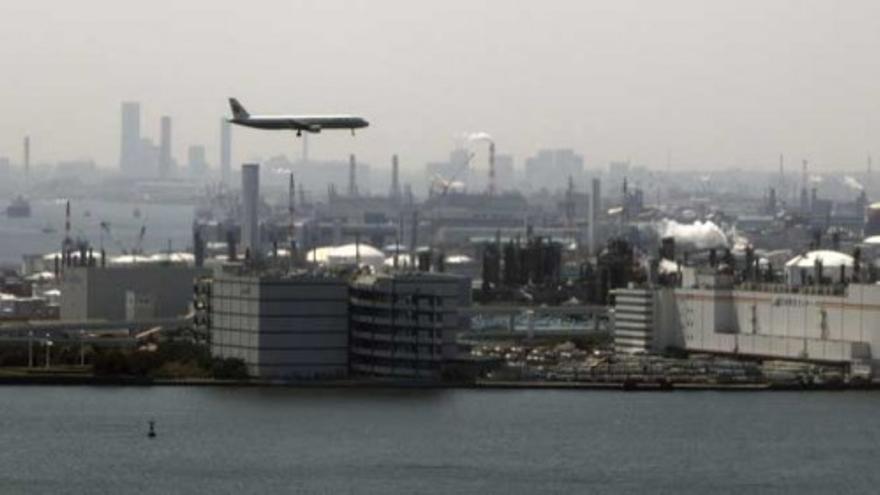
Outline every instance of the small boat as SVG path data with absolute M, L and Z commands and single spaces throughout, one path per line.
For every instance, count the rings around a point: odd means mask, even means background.
M 10 202 L 6 209 L 6 213 L 9 218 L 29 218 L 31 215 L 31 206 L 27 199 L 20 195 Z
M 47 234 L 53 234 L 57 232 L 57 230 L 54 226 L 50 224 L 46 224 L 41 230 L 42 233 Z
M 155 421 L 150 419 L 149 423 L 149 427 L 148 438 L 155 438 L 157 435 L 155 431 Z

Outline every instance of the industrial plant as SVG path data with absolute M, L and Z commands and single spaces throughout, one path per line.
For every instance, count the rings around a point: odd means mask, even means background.
M 293 127 L 300 156 L 281 155 L 233 167 L 231 122 L 221 120 L 217 167 L 210 164 L 204 145 L 189 145 L 186 168 L 172 156 L 172 118 L 160 117 L 158 146 L 141 134 L 140 104 L 122 103 L 119 172 L 91 182 L 69 181 L 61 198 L 57 178 L 84 166 L 67 162 L 36 169 L 31 165 L 32 139 L 25 137 L 19 179 L 10 190 L 5 222 L 28 222 L 44 237 L 21 252 L 18 266 L 7 264 L 0 293 L 0 328 L 9 366 L 34 374 L 74 365 L 72 374 L 222 379 L 236 368 L 235 379 L 279 383 L 393 383 L 655 387 L 871 385 L 880 374 L 880 313 L 880 203 L 873 203 L 872 165 L 840 174 L 811 173 L 809 161 L 801 159 L 797 172 L 788 171 L 781 155 L 771 171 L 743 175 L 736 170 L 700 174 L 653 169 L 623 160 L 592 167 L 573 149 L 542 149 L 517 164 L 489 132 L 468 132 L 454 139 L 448 157 L 416 167 L 391 151 L 384 166 L 362 162 L 354 153 L 319 161 L 308 153 L 321 120 Z M 130 363 L 172 345 L 190 346 L 202 358 L 143 368 Z M 179 203 L 191 209 L 178 232 L 166 236 L 156 205 Z M 112 187 L 103 199 L 125 205 L 110 214 L 82 197 L 108 184 L 120 185 L 126 197 Z M 7 158 L 0 174 L 17 169 Z M 351 119 L 325 122 L 353 127 Z M 267 117 L 276 130 L 284 121 Z

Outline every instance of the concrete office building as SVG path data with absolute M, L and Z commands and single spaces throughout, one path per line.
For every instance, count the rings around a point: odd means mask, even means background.
M 145 319 L 182 317 L 189 312 L 194 279 L 209 273 L 203 269 L 177 265 L 166 266 L 151 264 L 152 265 L 66 267 L 61 284 L 61 318 L 67 320 L 98 319 L 120 321 L 131 315 Z M 143 304 L 144 300 L 150 300 L 149 304 Z
M 269 275 L 236 274 L 227 268 L 215 272 L 210 291 L 209 321 L 212 354 L 217 357 L 242 359 L 246 364 L 250 375 L 262 378 L 333 378 L 346 376 L 348 368 L 348 284 L 343 280 L 335 277 L 314 275 L 273 276 Z
M 450 274 L 411 272 L 362 276 L 353 282 L 351 288 L 351 370 L 354 374 L 395 378 L 436 380 L 440 378 L 445 363 L 456 357 L 455 332 L 469 328 L 468 318 L 460 315 L 458 309 L 469 306 L 471 301 L 470 279 Z

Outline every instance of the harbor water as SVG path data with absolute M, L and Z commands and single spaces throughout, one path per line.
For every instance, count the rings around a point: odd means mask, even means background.
M 194 213 L 193 205 L 120 203 L 97 200 L 72 200 L 71 217 L 71 237 L 88 239 L 97 250 L 103 244 L 108 254 L 120 254 L 123 249 L 129 250 L 136 246 L 141 229 L 146 227 L 142 247 L 146 252 L 167 251 L 170 242 L 172 250 L 185 250 L 192 245 L 191 231 Z M 60 250 L 65 233 L 65 199 L 31 200 L 31 216 L 27 218 L 11 218 L 0 214 L 0 264 L 19 264 L 23 255 L 56 252 Z M 102 221 L 109 226 L 110 234 L 101 228 Z M 0 203 L 4 208 L 10 198 L 2 198 Z
M 754 393 L 694 392 L 644 393 L 531 390 L 408 390 L 181 387 L 0 387 L 0 493 L 209 493 L 213 494 L 318 493 L 432 494 L 637 493 L 702 494 L 780 493 L 785 494 L 875 493 L 880 479 L 875 463 L 880 453 L 880 394 L 865 392 Z M 149 420 L 155 420 L 156 438 L 148 438 Z

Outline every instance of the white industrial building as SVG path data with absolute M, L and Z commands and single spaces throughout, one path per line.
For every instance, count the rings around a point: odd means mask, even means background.
M 615 298 L 614 311 L 615 349 L 620 352 L 662 352 L 669 349 L 771 358 L 846 364 L 863 370 L 870 366 L 875 372 L 880 371 L 880 285 L 858 283 L 805 286 L 774 284 L 754 284 L 735 286 L 730 276 L 707 272 L 686 276 L 682 287 L 629 288 L 611 291 Z
M 243 359 L 250 375 L 262 378 L 329 378 L 346 376 L 348 369 L 348 288 L 346 281 L 335 277 L 311 274 L 275 276 L 270 275 L 236 274 L 229 268 L 216 271 L 211 287 L 209 316 L 212 356 Z

